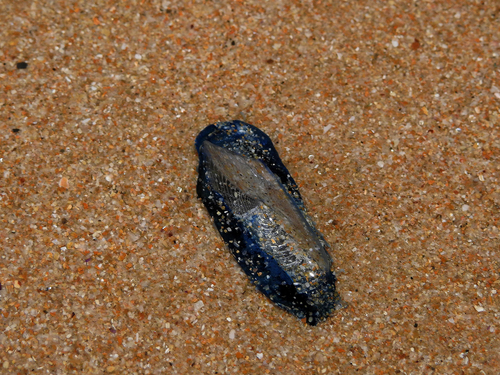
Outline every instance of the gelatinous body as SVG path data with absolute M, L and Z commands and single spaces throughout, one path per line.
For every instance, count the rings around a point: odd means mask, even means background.
M 269 137 L 255 126 L 239 121 L 231 121 L 208 126 L 198 136 L 195 142 L 199 157 L 197 192 L 213 219 L 219 232 L 239 264 L 259 290 L 279 306 L 300 318 L 305 318 L 308 324 L 315 325 L 326 318 L 341 302 L 335 287 L 336 278 L 332 270 L 332 260 L 326 249 L 328 245 L 306 212 L 303 202 L 295 182 L 283 164 Z

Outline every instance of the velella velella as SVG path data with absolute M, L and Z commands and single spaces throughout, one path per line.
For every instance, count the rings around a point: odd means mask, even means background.
M 280 158 L 270 138 L 257 127 L 237 120 L 208 125 L 195 139 L 195 146 L 199 156 L 197 192 L 208 211 L 225 243 L 242 269 L 259 290 L 278 306 L 313 325 L 325 320 L 333 311 L 341 306 L 341 300 L 336 290 L 336 277 L 333 271 L 333 260 L 326 250 L 329 246 L 307 213 L 297 185 Z

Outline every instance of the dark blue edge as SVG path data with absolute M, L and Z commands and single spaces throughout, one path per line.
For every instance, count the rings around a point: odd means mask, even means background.
M 206 140 L 225 148 L 234 149 L 235 141 L 242 137 L 234 131 L 250 129 L 261 142 L 261 148 L 255 148 L 255 155 L 245 155 L 251 157 L 257 156 L 269 169 L 278 176 L 300 208 L 304 210 L 304 205 L 298 189 L 297 185 L 282 162 L 271 140 L 264 132 L 252 125 L 236 120 L 230 122 L 220 123 L 207 126 L 196 138 L 195 145 L 200 158 L 198 172 L 197 195 L 201 198 L 224 241 L 240 266 L 260 291 L 280 307 L 290 312 L 299 318 L 306 318 L 306 322 L 313 326 L 326 319 L 339 303 L 340 299 L 335 286 L 336 278 L 333 272 L 328 272 L 322 285 L 323 289 L 318 291 L 329 296 L 323 305 L 318 307 L 310 302 L 307 293 L 298 293 L 292 279 L 279 265 L 275 260 L 264 252 L 253 238 L 244 223 L 236 218 L 227 208 L 222 216 L 216 214 L 221 211 L 219 201 L 224 205 L 224 199 L 218 192 L 210 190 L 205 163 L 204 153 L 200 151 L 202 143 Z M 232 227 L 232 232 L 224 232 L 224 228 Z M 297 307 L 292 306 L 291 301 L 298 303 Z M 267 154 L 261 151 L 267 149 Z M 238 243 L 242 246 L 234 245 Z M 248 264 L 249 260 L 252 266 Z

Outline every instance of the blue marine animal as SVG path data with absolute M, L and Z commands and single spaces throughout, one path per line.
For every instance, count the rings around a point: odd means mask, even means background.
M 341 306 L 341 300 L 336 290 L 332 259 L 327 251 L 328 245 L 307 213 L 296 183 L 282 162 L 270 138 L 255 126 L 237 120 L 209 125 L 197 136 L 195 144 L 199 157 L 197 192 L 207 209 L 224 241 L 241 267 L 258 289 L 277 305 L 313 326 L 326 319 L 332 311 Z

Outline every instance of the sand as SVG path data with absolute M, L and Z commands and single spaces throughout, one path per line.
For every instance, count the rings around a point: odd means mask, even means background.
M 0 6 L 0 372 L 18 374 L 398 374 L 496 374 L 500 366 L 499 314 L 500 269 L 500 7 L 497 1 L 143 1 L 5 1 Z M 331 246 L 340 294 L 348 305 L 314 328 L 280 309 L 255 290 L 226 249 L 195 191 L 198 161 L 193 140 L 206 125 L 236 118 L 258 126 L 272 138 L 283 160 L 299 185 L 312 218 Z

